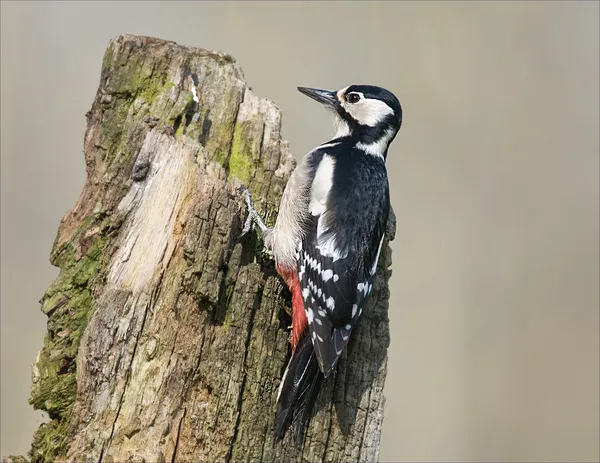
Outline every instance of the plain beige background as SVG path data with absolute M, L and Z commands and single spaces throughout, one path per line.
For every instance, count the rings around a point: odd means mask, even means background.
M 109 39 L 121 33 L 152 35 L 184 44 L 225 51 L 236 56 L 256 94 L 274 100 L 284 112 L 284 135 L 297 158 L 333 133 L 328 113 L 294 89 L 299 85 L 336 89 L 355 82 L 383 85 L 398 94 L 405 111 L 404 124 L 388 159 L 393 204 L 398 218 L 390 312 L 391 338 L 386 410 L 381 449 L 381 460 L 599 461 L 599 388 L 599 2 L 445 2 L 220 3 L 2 2 L 2 67 L 2 324 L 2 455 L 26 452 L 34 429 L 41 419 L 27 404 L 31 365 L 42 342 L 46 322 L 37 302 L 58 272 L 47 261 L 60 218 L 73 206 L 84 183 L 83 141 L 85 117 L 97 89 L 102 56 Z

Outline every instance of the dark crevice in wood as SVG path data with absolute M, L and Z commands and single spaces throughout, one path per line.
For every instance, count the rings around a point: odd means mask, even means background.
M 236 420 L 230 446 L 225 459 L 227 463 L 231 461 L 232 454 L 236 443 L 242 413 L 242 409 L 245 390 L 247 377 L 247 372 L 246 372 L 249 347 L 253 332 L 253 328 L 254 318 L 258 309 L 259 309 L 263 294 L 262 287 L 257 294 L 254 301 L 254 305 L 251 310 L 249 321 L 248 320 L 247 334 L 245 342 L 244 356 L 242 364 L 243 372 L 240 389 L 238 401 L 236 409 L 237 413 Z
M 183 424 L 186 415 L 187 409 L 188 408 L 184 408 L 183 411 L 182 415 L 179 421 L 177 432 L 173 454 L 171 459 L 171 463 L 175 463 L 177 461 L 176 458 L 179 445 L 179 442 Z

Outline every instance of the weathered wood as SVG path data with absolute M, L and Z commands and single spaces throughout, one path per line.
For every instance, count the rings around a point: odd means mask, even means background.
M 377 461 L 384 400 L 382 392 L 386 371 L 386 353 L 389 340 L 387 315 L 391 253 L 386 243 L 369 303 L 335 374 L 324 384 L 302 451 L 295 450 L 289 434 L 282 443 L 274 443 L 275 399 L 288 353 L 289 295 L 254 235 L 238 238 L 247 211 L 236 187 L 247 184 L 260 211 L 272 225 L 281 193 L 295 164 L 286 143 L 280 139 L 281 114 L 273 103 L 257 97 L 244 82 L 241 70 L 230 56 L 147 37 L 121 36 L 111 41 L 103 61 L 100 85 L 88 119 L 84 145 L 88 180 L 74 209 L 63 218 L 50 258 L 61 272 L 42 300 L 42 309 L 48 316 L 48 332 L 34 369 L 31 404 L 49 413 L 51 421 L 37 430 L 30 457 L 36 461 Z

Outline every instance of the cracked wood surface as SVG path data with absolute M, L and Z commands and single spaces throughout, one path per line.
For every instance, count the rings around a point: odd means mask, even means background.
M 387 317 L 391 253 L 386 241 L 371 298 L 336 373 L 324 383 L 302 450 L 296 450 L 289 435 L 280 443 L 273 442 L 277 388 L 288 357 L 289 295 L 254 235 L 238 238 L 247 211 L 236 187 L 247 184 L 260 211 L 272 225 L 283 189 L 295 163 L 280 135 L 281 115 L 275 104 L 257 97 L 247 86 L 239 67 L 230 56 L 147 37 L 121 36 L 111 41 L 103 61 L 100 85 L 88 119 L 84 145 L 88 181 L 74 209 L 63 218 L 50 260 L 62 270 L 42 301 L 42 309 L 49 317 L 46 339 L 35 366 L 31 403 L 48 412 L 52 420 L 37 431 L 30 456 L 35 461 L 352 461 L 377 461 L 384 403 L 383 390 L 389 334 Z M 393 239 L 394 223 L 391 219 L 387 236 Z

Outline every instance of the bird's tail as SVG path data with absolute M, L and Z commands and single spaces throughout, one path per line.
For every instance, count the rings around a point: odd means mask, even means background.
M 300 338 L 293 352 L 281 382 L 277 403 L 276 426 L 276 439 L 282 439 L 290 425 L 294 422 L 294 438 L 296 447 L 300 448 L 302 444 L 305 430 L 308 423 L 322 383 L 324 378 L 319 368 L 310 337 L 309 330 L 305 330 Z

